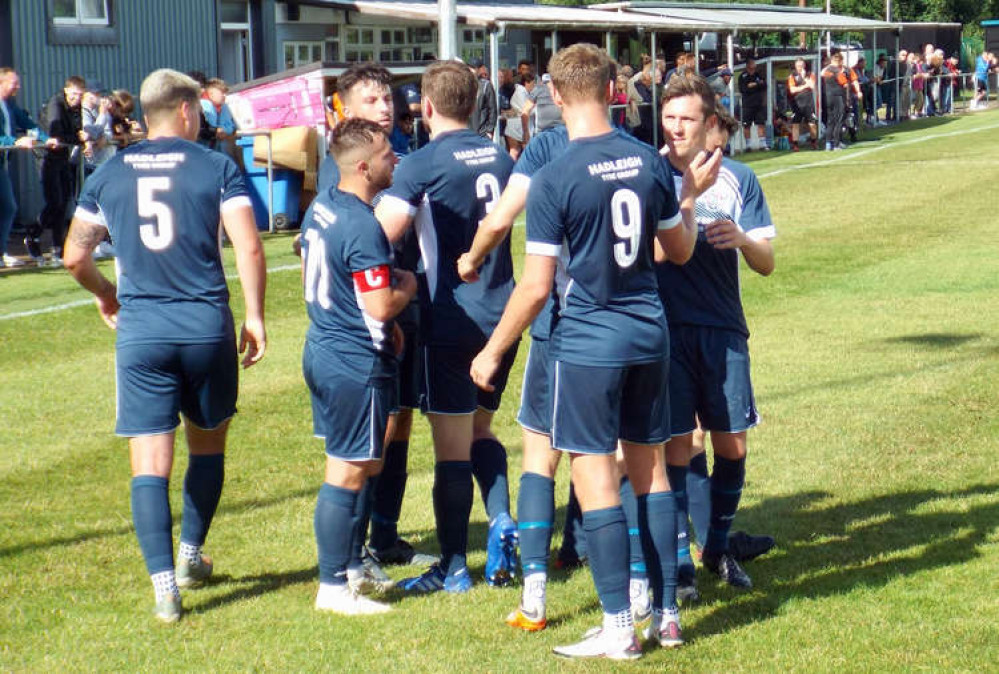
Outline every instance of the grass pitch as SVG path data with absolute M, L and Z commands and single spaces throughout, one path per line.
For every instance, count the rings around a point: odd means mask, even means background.
M 688 645 L 676 652 L 653 651 L 629 669 L 716 671 L 983 671 L 999 663 L 999 468 L 999 424 L 995 383 L 999 378 L 999 227 L 993 195 L 999 182 L 999 111 L 951 119 L 930 119 L 886 130 L 844 152 L 747 156 L 761 180 L 778 227 L 776 273 L 765 280 L 744 269 L 743 285 L 758 402 L 765 423 L 751 433 L 747 485 L 736 527 L 777 537 L 778 549 L 747 566 L 756 588 L 740 595 L 701 574 L 702 603 L 683 612 Z M 575 640 L 600 617 L 588 570 L 552 574 L 549 629 L 536 635 L 516 632 L 501 622 L 518 601 L 519 588 L 493 589 L 480 581 L 468 596 L 391 597 L 396 610 L 382 618 L 343 619 L 312 611 L 317 577 L 311 513 L 322 474 L 322 446 L 311 437 L 310 411 L 299 364 L 306 319 L 288 236 L 267 239 L 269 355 L 241 378 L 240 412 L 231 429 L 225 493 L 207 546 L 218 571 L 209 587 L 184 593 L 186 616 L 176 627 L 159 626 L 151 617 L 151 590 L 130 524 L 126 442 L 114 437 L 113 337 L 64 270 L 28 271 L 0 276 L 0 620 L 0 669 L 16 671 L 95 670 L 590 671 L 610 668 L 606 663 L 565 663 L 550 655 L 551 646 Z M 427 425 L 418 420 L 410 454 L 410 476 L 400 529 L 421 550 L 435 552 L 430 494 L 432 463 Z M 520 439 L 514 416 L 519 385 L 513 384 L 497 417 L 498 432 L 510 451 L 511 488 L 519 483 Z M 472 574 L 481 580 L 486 524 L 477 499 L 471 524 Z M 179 452 L 172 494 L 177 524 L 185 456 Z M 556 497 L 563 504 L 567 487 L 563 467 Z M 519 382 L 526 348 L 510 381 Z M 517 228 L 514 248 L 522 250 L 523 228 Z M 393 568 L 396 579 L 420 571 Z M 242 301 L 235 283 L 233 305 L 238 312 Z

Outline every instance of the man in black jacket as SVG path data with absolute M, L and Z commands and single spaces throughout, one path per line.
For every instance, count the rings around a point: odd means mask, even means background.
M 32 258 L 38 263 L 42 262 L 40 243 L 42 230 L 50 229 L 52 233 L 52 264 L 61 265 L 62 248 L 69 222 L 67 211 L 75 195 L 76 178 L 74 161 L 78 161 L 78 146 L 87 139 L 82 129 L 81 101 L 86 88 L 85 80 L 78 76 L 70 76 L 65 82 L 63 90 L 52 97 L 46 105 L 45 110 L 44 132 L 50 137 L 58 140 L 59 144 L 46 153 L 41 162 L 41 176 L 44 206 L 37 223 L 29 227 L 25 243 Z
M 742 98 L 742 120 L 746 142 L 747 152 L 750 148 L 751 134 L 751 126 L 756 125 L 761 149 L 765 151 L 769 149 L 766 141 L 767 104 L 766 100 L 767 82 L 766 77 L 758 71 L 755 59 L 749 58 L 746 63 L 746 69 L 739 75 L 738 85 Z
M 474 60 L 469 63 L 469 67 L 476 76 L 478 83 L 478 89 L 476 104 L 470 124 L 471 129 L 475 131 L 481 136 L 492 140 L 495 129 L 498 114 L 496 92 L 488 77 L 488 71 L 481 60 Z

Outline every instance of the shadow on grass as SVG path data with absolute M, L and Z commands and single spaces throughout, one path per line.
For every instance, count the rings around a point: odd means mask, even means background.
M 130 525 L 86 531 L 75 534 L 48 539 L 20 543 L 0 548 L 0 558 L 12 556 L 25 552 L 42 550 L 57 547 L 74 545 L 96 539 L 119 536 L 131 533 L 134 528 Z M 231 504 L 227 504 L 224 492 L 218 512 L 221 515 L 236 515 L 249 511 L 268 507 L 314 494 L 317 489 L 311 487 L 262 498 L 245 499 Z M 180 526 L 179 512 L 175 512 L 175 526 Z
M 891 338 L 884 340 L 889 344 L 894 343 L 939 348 L 952 348 L 963 345 L 969 342 L 980 340 L 984 335 L 981 333 L 961 334 L 957 333 L 926 333 L 922 334 L 917 334 L 907 335 Z
M 307 583 L 314 584 L 318 578 L 318 566 L 313 566 L 303 569 L 278 573 L 268 573 L 236 577 L 226 574 L 213 576 L 208 583 L 208 587 L 225 583 L 241 585 L 237 589 L 209 600 L 203 603 L 192 605 L 190 610 L 194 613 L 200 613 L 210 611 L 232 603 L 277 591 L 287 586 Z
M 999 525 L 999 483 L 975 485 L 959 491 L 918 490 L 883 495 L 857 501 L 823 507 L 819 502 L 833 495 L 825 492 L 810 492 L 765 500 L 740 512 L 739 520 L 756 530 L 774 535 L 778 542 L 778 550 L 747 565 L 747 570 L 753 578 L 756 589 L 738 600 L 732 590 L 714 585 L 709 574 L 700 573 L 703 601 L 711 610 L 694 624 L 693 634 L 710 635 L 779 615 L 783 604 L 804 598 L 811 599 L 839 595 L 856 588 L 880 588 L 900 578 L 928 570 L 959 565 L 980 556 L 979 548 Z M 977 496 L 994 498 L 990 503 L 969 504 L 965 500 Z

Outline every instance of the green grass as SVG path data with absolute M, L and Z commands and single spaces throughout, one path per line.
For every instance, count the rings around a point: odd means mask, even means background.
M 742 275 L 758 398 L 764 424 L 752 432 L 748 482 L 736 527 L 777 536 L 779 549 L 747 566 L 757 587 L 740 596 L 701 575 L 703 602 L 684 614 L 688 645 L 677 652 L 650 652 L 637 668 L 703 671 L 965 671 L 994 669 L 999 659 L 999 468 L 999 421 L 994 384 L 999 378 L 999 262 L 994 197 L 999 175 L 999 112 L 879 130 L 882 142 L 861 143 L 847 152 L 751 155 L 778 225 L 777 270 L 771 278 Z M 501 621 L 518 600 L 518 589 L 491 589 L 481 582 L 465 597 L 393 598 L 395 611 L 379 619 L 340 619 L 311 610 L 317 579 L 311 514 L 324 463 L 321 445 L 314 439 L 299 359 L 306 323 L 296 271 L 276 271 L 268 277 L 269 355 L 241 379 L 240 413 L 232 427 L 225 494 L 208 543 L 219 573 L 207 588 L 185 593 L 186 618 L 176 627 L 161 627 L 150 618 L 151 591 L 130 525 L 127 446 L 114 436 L 113 338 L 90 305 L 0 322 L 0 654 L 2 670 L 207 670 L 479 671 L 604 670 L 605 664 L 557 662 L 550 647 L 574 639 L 599 619 L 589 572 L 552 573 L 549 629 L 537 635 L 515 633 Z M 430 492 L 432 464 L 426 423 L 417 421 L 401 530 L 423 550 L 435 550 Z M 86 298 L 61 270 L 0 275 L 0 317 Z M 513 417 L 519 388 L 513 384 L 497 417 L 499 433 L 511 452 L 511 485 L 516 490 L 521 442 Z M 478 501 L 472 516 L 472 572 L 482 578 L 485 516 Z M 294 264 L 288 237 L 268 238 L 269 267 Z M 174 508 L 179 515 L 179 480 L 187 460 L 180 456 L 175 467 Z M 514 247 L 522 251 L 523 228 L 517 228 Z M 525 350 L 510 381 L 519 382 Z M 417 569 L 392 569 L 397 579 Z M 557 494 L 565 499 L 564 468 Z

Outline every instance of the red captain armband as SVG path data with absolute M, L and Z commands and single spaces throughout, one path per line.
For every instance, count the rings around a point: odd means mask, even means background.
M 355 285 L 361 293 L 365 293 L 390 287 L 391 283 L 391 275 L 389 265 L 380 265 L 358 272 L 354 272 L 352 276 Z

